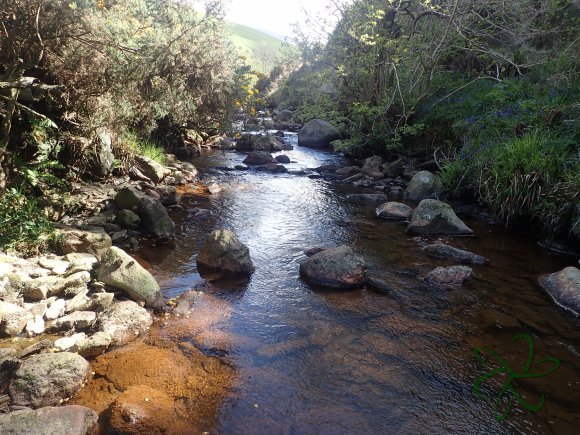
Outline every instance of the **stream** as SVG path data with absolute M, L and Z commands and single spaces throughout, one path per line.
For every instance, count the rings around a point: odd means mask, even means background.
M 503 228 L 466 220 L 475 233 L 474 238 L 445 238 L 453 245 L 490 258 L 488 266 L 474 266 L 474 279 L 467 287 L 445 290 L 429 286 L 420 279 L 421 274 L 452 263 L 427 257 L 417 242 L 405 233 L 406 223 L 378 220 L 373 207 L 347 202 L 345 194 L 365 192 L 335 181 L 292 174 L 274 174 L 251 171 L 221 171 L 213 168 L 240 165 L 245 155 L 236 152 L 211 150 L 193 161 L 207 184 L 215 180 L 223 189 L 218 195 L 185 195 L 184 210 L 173 215 L 179 227 L 176 247 L 145 249 L 140 253 L 169 299 L 202 284 L 194 259 L 202 242 L 212 229 L 231 228 L 249 248 L 256 270 L 249 282 L 219 282 L 206 288 L 189 316 L 197 322 L 186 340 L 205 355 L 225 361 L 233 374 L 216 403 L 192 433 L 368 433 L 575 433 L 580 424 L 580 320 L 558 307 L 537 283 L 537 276 L 577 264 L 575 258 L 553 254 L 539 247 L 531 236 L 506 232 Z M 515 381 L 514 387 L 530 403 L 536 404 L 545 392 L 545 406 L 538 412 L 527 411 L 516 403 L 506 421 L 497 421 L 493 415 L 494 401 L 503 383 L 496 376 L 482 385 L 485 401 L 476 398 L 472 390 L 474 381 L 488 370 L 473 357 L 473 346 L 486 346 L 506 357 L 515 371 L 520 371 L 529 352 L 524 342 L 511 340 L 524 332 L 533 336 L 536 361 L 551 355 L 561 360 L 561 367 L 550 376 Z M 299 263 L 308 247 L 346 244 L 365 256 L 370 272 L 391 283 L 396 290 L 383 295 L 370 289 L 335 291 L 313 289 L 299 277 Z M 295 162 L 285 166 L 294 171 L 329 164 L 347 164 L 342 156 L 297 146 L 297 135 L 285 134 L 295 150 L 283 152 Z M 194 216 L 198 208 L 210 210 L 204 215 Z M 183 333 L 174 348 L 183 349 Z M 192 325 L 183 319 L 182 329 Z M 163 336 L 163 324 L 157 333 Z M 199 326 L 209 316 L 211 321 Z

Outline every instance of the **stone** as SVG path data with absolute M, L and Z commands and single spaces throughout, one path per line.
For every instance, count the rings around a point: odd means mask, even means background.
M 105 129 L 99 128 L 97 134 L 97 140 L 93 147 L 85 138 L 76 138 L 79 142 L 83 142 L 80 149 L 93 150 L 95 151 L 89 155 L 91 165 L 93 170 L 90 172 L 98 178 L 106 178 L 111 174 L 115 167 L 115 157 L 113 153 L 113 144 L 111 134 Z
M 383 203 L 389 200 L 386 194 L 349 194 L 345 196 L 348 200 L 352 202 L 364 204 L 379 203 Z
M 275 157 L 275 160 L 279 163 L 284 164 L 288 164 L 291 162 L 290 158 L 286 155 L 282 154 Z
M 398 159 L 396 161 L 384 164 L 381 168 L 381 172 L 385 175 L 385 177 L 395 178 L 403 175 L 404 171 L 404 159 Z
M 216 183 L 211 183 L 207 188 L 208 192 L 213 195 L 215 195 L 221 192 L 222 190 L 221 186 L 220 185 Z
M 14 272 L 15 268 L 12 264 L 2 263 L 0 263 L 0 279 Z
M 162 205 L 167 206 L 165 207 L 179 204 L 181 200 L 181 197 L 174 186 L 158 186 L 156 190 L 160 196 L 160 201 Z
M 580 271 L 577 267 L 569 266 L 558 272 L 552 274 L 544 275 L 539 278 L 539 283 L 548 293 L 557 304 L 576 315 L 580 317 Z
M 114 201 L 118 208 L 122 210 L 127 210 L 136 211 L 139 207 L 142 198 L 145 194 L 133 187 L 125 187 L 120 189 L 115 196 Z
M 287 109 L 283 109 L 278 112 L 277 119 L 277 121 L 282 122 L 291 122 L 293 118 L 293 113 L 291 110 Z
M 143 226 L 156 237 L 164 239 L 172 237 L 175 233 L 175 224 L 168 215 L 167 211 L 160 201 L 156 199 L 146 196 L 142 196 L 138 209 L 138 215 L 140 216 Z
M 459 286 L 464 284 L 471 279 L 473 272 L 471 268 L 467 266 L 453 266 L 449 267 L 439 267 L 428 273 L 424 278 L 426 282 L 440 286 Z
M 396 288 L 392 285 L 386 281 L 377 277 L 371 276 L 367 276 L 366 283 L 367 287 L 371 288 L 377 292 L 383 294 L 388 295 L 392 295 L 396 293 Z
M 344 289 L 359 288 L 363 286 L 365 281 L 365 263 L 362 257 L 354 253 L 350 247 L 342 245 L 338 247 L 325 250 L 305 259 L 300 262 L 300 272 L 307 280 L 315 285 L 323 287 Z
M 44 316 L 46 320 L 54 320 L 64 314 L 66 304 L 66 300 L 62 299 L 57 299 L 49 306 Z
M 405 198 L 417 202 L 433 197 L 438 194 L 443 190 L 443 185 L 440 178 L 428 171 L 418 171 L 411 179 L 405 191 Z
M 114 299 L 114 293 L 94 293 L 82 304 L 77 308 L 81 311 L 93 311 L 97 313 L 103 312 L 105 309 L 111 305 Z
M 18 410 L 10 413 L 0 415 L 0 427 L 3 435 L 19 435 L 23 434 L 46 435 L 90 435 L 97 428 L 98 416 L 96 412 L 83 406 L 72 405 L 61 407 L 46 407 L 35 410 L 29 409 Z
M 348 166 L 350 167 L 345 167 L 337 170 L 336 172 L 338 175 L 342 175 L 348 178 L 354 175 L 361 173 L 361 168 L 357 166 Z
M 444 202 L 431 199 L 426 199 L 421 201 L 413 213 L 407 232 L 413 235 L 445 235 L 468 236 L 473 235 L 473 231 L 468 227 L 456 215 L 451 206 Z
M 80 355 L 86 358 L 93 358 L 104 353 L 108 348 L 111 344 L 112 338 L 107 332 L 103 332 L 99 331 L 90 336 L 80 340 L 76 342 L 77 351 Z
M 434 258 L 448 259 L 463 263 L 470 263 L 482 265 L 488 262 L 486 258 L 468 251 L 459 249 L 443 243 L 437 243 L 423 247 L 423 251 L 428 255 Z
M 53 348 L 60 352 L 77 352 L 78 348 L 78 342 L 86 338 L 86 333 L 78 333 L 70 336 L 66 336 L 56 340 L 53 344 Z
M 381 168 L 382 170 L 382 158 L 379 156 L 373 156 L 366 159 L 360 171 L 369 176 L 373 176 L 373 174 L 380 173 L 382 176 Z
M 328 247 L 316 246 L 317 247 L 312 247 L 305 250 L 304 249 L 304 254 L 308 257 L 310 257 L 326 250 L 330 249 L 332 247 Z
M 318 148 L 329 147 L 331 142 L 340 138 L 340 133 L 333 125 L 326 121 L 319 119 L 315 119 L 306 123 L 300 130 L 298 134 L 298 144 L 302 146 Z
M 153 320 L 151 315 L 146 309 L 141 307 L 132 301 L 118 302 L 110 306 L 101 316 L 98 323 L 98 330 L 107 333 L 111 338 L 111 344 L 116 345 L 124 345 L 134 340 L 140 335 L 146 332 L 152 324 Z
M 86 306 L 86 305 L 89 300 L 87 296 L 89 290 L 88 288 L 76 295 L 71 299 L 67 301 L 65 311 L 67 313 L 71 313 L 77 311 L 83 311 L 82 308 Z M 83 310 L 86 311 L 91 311 L 89 310 Z
M 283 173 L 287 172 L 287 168 L 282 165 L 273 163 L 268 163 L 270 164 L 261 165 L 256 168 L 257 171 L 267 172 L 274 173 Z
M 133 229 L 137 229 L 141 223 L 140 217 L 134 212 L 128 209 L 122 209 L 117 212 L 117 214 L 115 218 L 115 222 L 119 225 L 125 228 Z
M 69 229 L 60 230 L 61 239 L 60 248 L 63 254 L 76 253 L 88 253 L 93 255 L 97 258 L 100 258 L 105 251 L 113 245 L 110 237 L 102 228 L 95 227 L 89 230 Z
M 87 284 L 91 279 L 91 274 L 87 271 L 80 271 L 69 276 L 61 283 L 59 283 L 49 290 L 49 296 L 54 296 L 58 295 L 64 291 L 65 296 L 74 296 L 86 290 L 87 288 Z
M 13 405 L 30 407 L 35 408 L 58 405 L 62 400 L 72 397 L 82 387 L 88 376 L 90 367 L 88 362 L 79 355 L 67 352 L 60 353 L 46 353 L 31 356 L 25 360 L 17 371 L 9 386 L 9 391 Z
M 38 335 L 44 333 L 45 329 L 45 322 L 42 316 L 34 316 L 32 319 L 28 320 L 28 321 L 25 328 L 26 332 L 30 335 Z
M 410 219 L 413 209 L 407 205 L 402 203 L 396 202 L 388 202 L 383 204 L 376 209 L 376 213 L 379 218 L 383 219 L 402 220 Z
M 0 301 L 0 334 L 8 336 L 13 336 L 22 333 L 26 326 L 29 320 L 33 320 L 34 316 L 26 309 L 15 304 L 3 301 Z
M 244 244 L 240 242 L 236 234 L 229 230 L 216 230 L 211 233 L 207 240 L 200 249 L 197 259 L 197 263 L 215 270 L 232 273 L 239 273 L 246 274 L 254 271 L 254 267 L 250 256 L 248 247 Z
M 65 273 L 70 264 L 69 262 L 60 259 L 38 258 L 38 265 L 43 268 L 49 269 L 56 274 L 61 275 Z
M 261 151 L 251 151 L 248 155 L 243 161 L 244 164 L 249 165 L 264 165 L 270 163 L 277 163 L 276 161 L 269 152 Z
M 112 247 L 103 255 L 98 275 L 98 280 L 106 284 L 124 291 L 129 297 L 136 301 L 142 301 L 151 306 L 158 306 L 161 298 L 160 288 L 154 277 L 135 260 L 121 249 L 116 247 Z
M 257 151 L 278 152 L 283 150 L 283 146 L 282 142 L 277 139 L 276 137 L 268 135 L 269 136 L 264 136 L 256 140 L 253 149 Z
M 48 322 L 46 324 L 46 332 L 56 332 L 72 330 L 79 331 L 90 328 L 95 322 L 97 317 L 94 312 L 84 311 L 77 311 L 70 314 Z
M 135 160 L 139 169 L 142 173 L 156 184 L 160 182 L 167 176 L 171 174 L 170 170 L 164 166 L 150 158 L 138 155 L 135 155 Z

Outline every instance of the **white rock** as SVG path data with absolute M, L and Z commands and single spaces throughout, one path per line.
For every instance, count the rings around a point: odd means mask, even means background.
M 35 268 L 28 272 L 28 275 L 32 278 L 36 278 L 43 277 L 47 276 L 51 274 L 51 272 L 49 269 L 39 268 Z
M 89 302 L 89 298 L 87 297 L 88 289 L 81 292 L 74 297 L 66 303 L 66 307 L 65 311 L 67 314 L 76 311 L 78 311 Z
M 45 314 L 46 321 L 47 320 L 54 320 L 63 315 L 65 311 L 66 301 L 63 299 L 58 299 L 52 303 L 47 310 Z
M 13 265 L 12 264 L 4 263 L 0 263 L 0 278 L 2 278 L 7 275 L 13 272 L 14 272 L 15 269 Z
M 86 333 L 78 333 L 73 335 L 66 337 L 61 338 L 55 341 L 53 347 L 59 351 L 64 352 L 70 351 L 74 352 L 78 350 L 78 343 L 86 339 Z
M 45 329 L 45 323 L 44 319 L 40 316 L 35 316 L 35 317 L 27 322 L 25 330 L 30 335 L 38 335 L 44 333 Z
M 32 314 L 24 308 L 11 303 L 0 301 L 0 332 L 11 336 L 16 335 L 22 332 L 26 326 L 28 321 L 33 318 Z
M 39 258 L 38 261 L 39 266 L 43 267 L 43 268 L 52 270 L 54 273 L 59 274 L 55 270 L 61 271 L 60 270 L 66 271 L 70 263 L 57 258 L 53 259 L 45 258 Z

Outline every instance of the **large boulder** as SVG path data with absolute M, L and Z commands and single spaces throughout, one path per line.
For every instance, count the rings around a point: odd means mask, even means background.
M 153 318 L 149 312 L 132 301 L 122 301 L 114 304 L 107 309 L 99 318 L 98 327 L 99 331 L 107 333 L 111 338 L 111 345 L 124 345 L 134 340 L 140 335 L 145 333 L 153 323 Z
M 350 247 L 346 246 L 339 246 L 339 247 L 327 249 L 301 261 L 300 266 L 300 272 L 306 279 L 315 285 L 323 287 L 345 289 L 362 287 L 365 282 L 365 266 L 364 259 L 360 256 L 354 253 Z
M 487 263 L 489 261 L 484 257 L 468 251 L 459 249 L 443 243 L 436 243 L 434 244 L 425 246 L 423 250 L 426 254 L 434 258 L 447 259 L 463 263 L 470 263 L 482 265 Z
M 283 109 L 278 112 L 276 119 L 281 122 L 288 122 L 292 121 L 293 117 L 293 113 L 291 110 L 287 109 Z
M 276 161 L 270 153 L 265 151 L 251 151 L 248 155 L 243 161 L 244 164 L 249 165 L 263 165 L 271 163 L 277 163 Z
M 250 256 L 248 247 L 239 240 L 235 233 L 229 230 L 217 230 L 212 232 L 207 240 L 200 250 L 197 260 L 198 265 L 205 266 L 215 270 L 232 273 L 250 273 L 254 271 L 254 267 Z
M 49 353 L 34 355 L 24 360 L 11 382 L 9 388 L 9 392 L 14 405 L 31 407 L 35 408 L 58 405 L 61 401 L 72 397 L 81 389 L 88 376 L 90 367 L 88 362 L 78 354 L 65 352 L 61 353 Z
M 98 416 L 96 412 L 86 407 L 75 405 L 70 406 L 56 407 L 46 407 L 35 410 L 29 409 L 20 410 L 5 414 L 0 414 L 0 430 L 3 435 L 20 435 L 24 434 L 45 435 L 90 435 L 97 426 Z
M 366 159 L 363 166 L 361 170 L 364 174 L 376 179 L 383 177 L 382 168 L 382 158 L 379 156 L 373 156 Z
M 96 258 L 100 258 L 105 251 L 112 246 L 112 241 L 109 235 L 105 232 L 103 228 L 97 227 L 88 227 L 83 229 L 67 228 L 60 230 L 59 246 L 60 250 L 63 254 L 78 253 L 88 253 L 93 254 Z
M 331 142 L 340 138 L 340 133 L 333 125 L 326 121 L 318 119 L 314 119 L 306 123 L 298 133 L 298 142 L 300 146 L 319 148 L 324 147 L 329 147 Z
M 164 239 L 171 237 L 175 234 L 175 224 L 169 216 L 166 209 L 159 200 L 144 195 L 141 199 L 137 213 L 140 217 L 143 225 L 148 231 L 156 237 Z
M 580 317 L 580 270 L 576 267 L 570 266 L 556 273 L 540 276 L 539 281 L 540 285 L 546 290 L 557 304 L 570 311 Z
M 114 201 L 118 208 L 122 210 L 130 210 L 136 212 L 140 204 L 141 199 L 145 194 L 134 187 L 124 187 L 117 192 L 114 198 Z
M 101 264 L 98 275 L 98 280 L 108 285 L 122 290 L 131 298 L 136 301 L 142 301 L 151 306 L 157 306 L 161 298 L 160 288 L 155 278 L 134 259 L 120 248 L 112 247 L 102 257 Z
M 404 220 L 409 219 L 413 211 L 413 209 L 407 205 L 402 203 L 396 202 L 388 202 L 381 205 L 376 209 L 376 213 L 379 218 L 383 219 L 400 220 Z
M 26 309 L 17 305 L 8 302 L 0 301 L 0 335 L 14 336 L 21 333 L 27 325 L 29 321 L 34 319 L 34 316 Z
M 418 171 L 411 179 L 405 191 L 405 197 L 412 201 L 418 202 L 424 199 L 432 198 L 443 190 L 443 185 L 440 178 L 428 171 Z
M 143 174 L 156 184 L 160 182 L 167 176 L 172 172 L 169 169 L 157 162 L 149 158 L 144 156 L 136 155 L 135 160 L 139 169 L 140 169 Z
M 444 202 L 431 199 L 426 199 L 421 201 L 414 211 L 409 225 L 407 230 L 410 234 L 419 235 L 446 235 L 469 236 L 473 235 L 473 231 L 468 227 L 456 215 L 451 206 Z

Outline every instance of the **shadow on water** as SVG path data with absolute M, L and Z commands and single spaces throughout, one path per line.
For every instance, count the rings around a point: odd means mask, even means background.
M 474 267 L 475 277 L 468 287 L 446 291 L 426 286 L 420 275 L 436 266 L 452 264 L 425 256 L 417 242 L 405 234 L 405 224 L 376 220 L 373 209 L 345 201 L 349 188 L 336 182 L 288 174 L 274 175 L 251 171 L 217 171 L 210 168 L 239 165 L 245 156 L 234 152 L 210 152 L 194 162 L 208 181 L 216 180 L 224 189 L 216 196 L 190 195 L 184 200 L 185 210 L 175 217 L 181 226 L 176 248 L 142 252 L 169 298 L 180 294 L 202 283 L 194 261 L 200 245 L 211 229 L 230 228 L 249 246 L 256 270 L 244 288 L 225 282 L 209 288 L 190 316 L 200 324 L 185 324 L 179 336 L 168 336 L 164 339 L 175 344 L 186 341 L 205 352 L 225 357 L 236 372 L 212 417 L 214 433 L 574 433 L 580 423 L 580 357 L 580 321 L 556 306 L 537 284 L 537 276 L 576 263 L 573 258 L 549 254 L 537 246 L 531 238 L 507 233 L 501 228 L 469 222 L 477 237 L 448 239 L 452 245 L 489 257 L 490 265 Z M 486 387 L 487 401 L 477 400 L 472 392 L 472 382 L 486 370 L 475 362 L 471 347 L 485 344 L 502 355 L 513 355 L 515 365 L 526 359 L 526 348 L 510 341 L 514 335 L 532 333 L 539 358 L 551 355 L 561 359 L 562 367 L 551 376 L 518 383 L 522 392 L 537 399 L 542 392 L 546 393 L 546 405 L 538 414 L 516 407 L 505 422 L 497 422 L 492 415 L 493 401 L 501 385 Z M 372 272 L 390 282 L 395 290 L 385 295 L 366 289 L 345 292 L 313 290 L 299 278 L 299 265 L 305 247 L 347 244 L 364 255 Z M 295 163 L 288 165 L 293 171 L 342 162 L 338 155 L 298 147 L 286 153 Z M 202 324 L 208 313 L 219 317 L 219 322 Z M 210 210 L 199 218 L 198 209 Z

